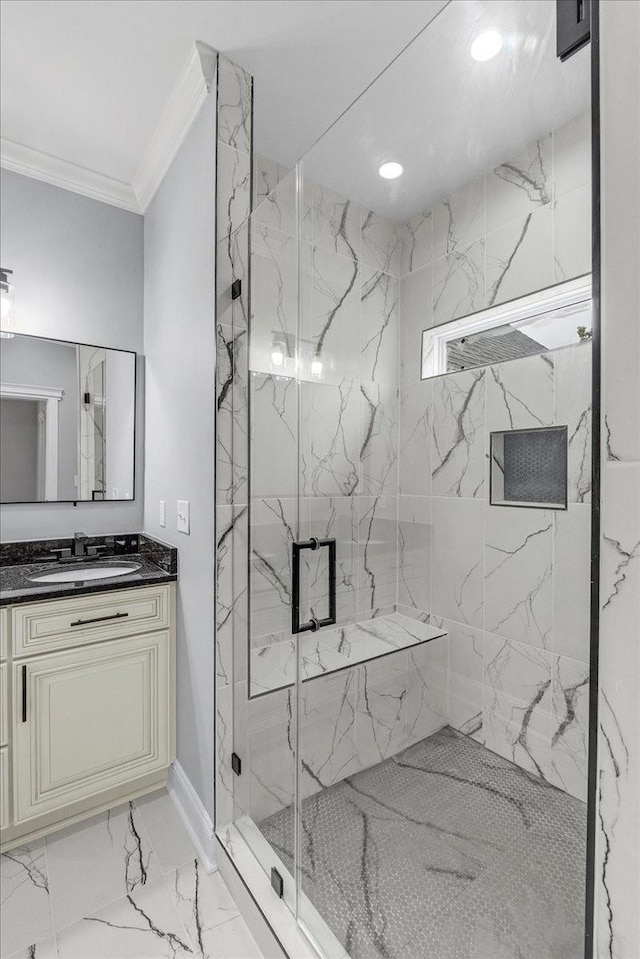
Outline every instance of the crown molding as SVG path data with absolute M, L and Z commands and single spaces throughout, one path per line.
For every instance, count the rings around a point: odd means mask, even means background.
M 211 90 L 215 77 L 217 61 L 217 51 L 197 40 L 165 106 L 157 126 L 134 178 L 132 186 L 141 211 L 145 212 L 195 120 L 206 97 Z
M 0 142 L 0 165 L 4 168 L 136 213 L 144 213 L 147 209 L 214 84 L 218 53 L 206 44 L 196 41 L 171 93 L 131 184 L 113 178 L 63 159 L 4 138 Z
M 13 141 L 2 138 L 0 142 L 0 165 L 8 170 L 46 182 L 51 184 L 136 213 L 141 212 L 137 198 L 131 185 L 92 170 Z

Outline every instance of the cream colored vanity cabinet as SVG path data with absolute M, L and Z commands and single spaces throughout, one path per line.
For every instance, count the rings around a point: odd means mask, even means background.
M 7 661 L 8 627 L 8 610 L 0 607 L 0 828 L 4 829 L 9 822 L 10 807 L 9 802 L 9 752 L 8 748 L 9 728 L 9 669 Z
M 175 585 L 166 584 L 10 607 L 11 650 L 10 673 L 12 700 L 10 727 L 11 751 L 11 817 L 3 838 L 3 850 L 28 836 L 37 836 L 165 784 L 175 747 L 174 670 L 175 650 Z

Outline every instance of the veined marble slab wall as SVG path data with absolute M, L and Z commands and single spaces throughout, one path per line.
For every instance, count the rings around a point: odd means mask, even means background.
M 540 140 L 406 224 L 402 253 L 400 344 L 401 369 L 398 599 L 400 612 L 429 615 L 446 626 L 449 637 L 449 722 L 494 750 L 582 799 L 586 799 L 589 630 L 591 348 L 585 345 L 421 382 L 421 330 L 591 271 L 590 164 L 590 123 L 586 114 Z M 565 511 L 490 506 L 488 464 L 490 431 L 567 424 L 569 441 L 569 509 Z
M 599 4 L 601 73 L 602 319 L 601 350 L 602 374 L 600 650 L 599 682 L 598 825 L 596 867 L 596 959 L 634 959 L 640 955 L 640 702 L 640 467 L 640 222 L 640 175 L 637 159 L 640 149 L 640 128 L 632 119 L 640 116 L 640 6 L 617 0 Z
M 247 572 L 248 528 L 248 408 L 247 394 L 248 368 L 248 219 L 251 205 L 252 79 L 244 70 L 224 57 L 219 55 L 217 79 L 217 200 L 216 303 L 217 340 L 216 441 L 216 657 L 215 822 L 218 829 L 232 822 L 234 817 L 234 790 L 236 805 L 241 802 L 241 794 L 231 769 L 231 754 L 234 747 L 234 725 L 239 737 L 247 711 L 246 660 L 248 612 Z M 241 280 L 241 297 L 232 300 L 231 289 L 234 280 Z

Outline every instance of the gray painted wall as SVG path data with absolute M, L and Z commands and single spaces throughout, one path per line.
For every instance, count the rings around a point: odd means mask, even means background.
M 216 107 L 214 94 L 210 96 L 181 148 L 144 218 L 145 266 L 144 344 L 146 359 L 146 460 L 144 530 L 179 547 L 179 574 L 177 600 L 177 758 L 208 811 L 213 815 L 214 693 L 214 429 L 215 319 L 214 302 Z M 176 499 L 191 501 L 191 535 L 176 532 Z M 158 526 L 159 500 L 167 501 L 167 529 Z
M 14 384 L 33 385 L 64 390 L 64 394 L 58 405 L 58 498 L 72 500 L 77 494 L 75 480 L 78 470 L 78 378 L 75 346 L 36 339 L 31 340 L 19 337 L 3 341 L 0 351 L 0 381 Z M 1 493 L 3 499 L 12 500 L 3 487 Z M 27 501 L 30 495 L 26 490 L 20 499 Z
M 35 498 L 37 482 L 37 401 L 5 399 L 0 402 L 0 488 L 7 499 L 20 499 Z
M 13 270 L 16 293 L 16 318 L 19 332 L 140 352 L 143 348 L 143 217 L 15 173 L 2 170 L 0 181 L 2 264 Z M 76 506 L 47 504 L 4 506 L 0 511 L 3 541 L 71 535 L 77 528 L 94 534 L 142 529 L 143 456 L 142 401 L 138 400 L 136 501 L 129 503 L 87 503 Z M 143 394 L 143 378 L 139 369 L 139 399 Z

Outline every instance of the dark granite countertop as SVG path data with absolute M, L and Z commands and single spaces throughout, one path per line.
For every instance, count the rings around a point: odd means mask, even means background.
M 140 564 L 140 568 L 129 573 L 110 578 L 61 583 L 32 582 L 28 577 L 41 572 L 56 571 L 61 568 L 52 555 L 52 549 L 72 546 L 72 540 L 45 540 L 0 544 L 0 607 L 37 601 L 140 587 L 177 581 L 177 549 L 143 533 L 128 533 L 113 537 L 89 537 L 86 544 L 104 550 L 100 557 L 86 556 L 85 562 L 113 565 L 122 562 L 134 562 Z
M 167 572 L 140 554 L 129 554 L 124 558 L 128 562 L 140 563 L 140 568 L 129 573 L 106 579 L 59 583 L 41 583 L 30 581 L 29 576 L 59 568 L 57 564 L 39 563 L 0 567 L 0 606 L 4 606 L 51 599 L 153 585 L 177 580 L 177 574 Z M 118 557 L 105 557 L 95 562 L 107 565 L 118 564 Z

